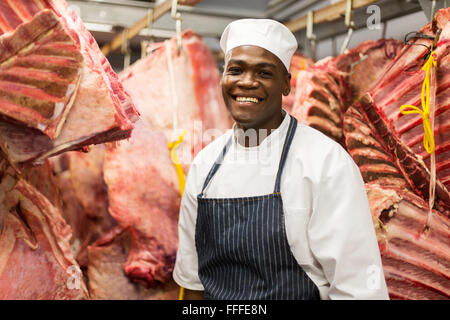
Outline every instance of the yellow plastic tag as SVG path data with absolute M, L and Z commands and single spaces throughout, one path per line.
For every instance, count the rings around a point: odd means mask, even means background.
M 170 152 L 171 159 L 175 167 L 179 181 L 180 191 L 181 196 L 183 195 L 185 184 L 185 176 L 180 162 L 175 149 L 182 141 L 186 132 L 185 130 L 176 141 L 168 143 L 168 147 Z
M 425 223 L 424 231 L 426 231 L 429 227 L 430 220 L 432 216 L 435 197 L 436 170 L 435 161 L 435 146 L 434 133 L 431 127 L 430 116 L 430 107 L 431 93 L 430 89 L 431 75 L 431 71 L 433 67 L 437 67 L 437 63 L 434 59 L 434 51 L 432 51 L 429 58 L 422 68 L 426 72 L 422 87 L 421 98 L 422 109 L 412 105 L 402 105 L 399 111 L 403 114 L 420 114 L 422 117 L 424 132 L 423 144 L 425 149 L 431 156 L 430 160 L 431 170 L 431 176 L 429 188 L 429 211 Z M 434 106 L 432 106 L 434 110 Z
M 184 191 L 185 183 L 185 177 L 184 172 L 176 152 L 176 150 L 175 150 L 182 141 L 186 132 L 185 130 L 176 141 L 172 142 L 168 142 L 168 146 L 170 153 L 171 159 L 175 167 L 177 174 L 179 182 L 180 191 L 180 195 L 182 196 Z M 184 288 L 180 287 L 179 295 L 178 300 L 183 300 L 184 296 Z
M 420 114 L 422 118 L 423 123 L 424 133 L 423 144 L 426 151 L 430 154 L 435 151 L 435 147 L 434 134 L 431 129 L 430 118 L 430 76 L 432 67 L 436 67 L 438 65 L 434 59 L 434 50 L 427 61 L 424 65 L 422 69 L 426 72 L 424 80 L 422 87 L 421 97 L 422 109 L 412 105 L 402 105 L 400 108 L 400 112 L 403 114 Z

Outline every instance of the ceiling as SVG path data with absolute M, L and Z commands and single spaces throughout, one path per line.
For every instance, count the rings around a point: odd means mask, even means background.
M 271 18 L 283 22 L 312 10 L 337 2 L 336 0 L 227 0 L 204 0 L 192 7 L 184 6 L 177 6 L 183 18 L 183 29 L 190 28 L 202 35 L 218 37 L 229 22 L 239 18 Z M 129 27 L 147 14 L 147 10 L 161 2 L 148 0 L 134 1 L 102 0 L 69 0 L 68 2 L 89 26 L 93 30 L 110 32 L 111 27 Z M 153 33 L 157 36 L 166 36 L 166 31 L 173 32 L 175 23 L 168 13 L 153 23 Z M 146 35 L 144 30 L 143 35 Z
M 202 36 L 213 51 L 219 52 L 218 39 L 228 23 L 239 18 L 269 18 L 277 20 L 283 23 L 306 15 L 311 10 L 315 11 L 343 0 L 203 0 L 193 7 L 178 5 L 178 10 L 182 17 L 182 30 L 191 29 Z M 110 42 L 118 32 L 133 25 L 148 14 L 149 10 L 160 4 L 163 0 L 66 0 L 69 4 L 79 15 L 100 46 Z M 135 55 L 140 55 L 141 40 L 159 41 L 175 35 L 175 22 L 169 12 L 152 23 L 150 27 L 144 28 L 129 43 Z M 374 3 L 380 7 L 381 22 L 423 10 L 421 4 L 427 11 L 431 1 L 427 0 L 380 0 Z M 319 41 L 345 34 L 347 30 L 344 24 L 343 18 L 332 22 L 318 24 L 314 26 L 314 31 Z M 354 10 L 354 21 L 357 29 L 366 28 L 367 15 L 366 7 Z M 300 51 L 308 45 L 304 29 L 294 33 L 299 43 Z M 113 59 L 114 55 L 120 55 L 120 50 L 107 56 L 109 60 Z M 438 0 L 438 7 L 446 5 L 445 0 Z

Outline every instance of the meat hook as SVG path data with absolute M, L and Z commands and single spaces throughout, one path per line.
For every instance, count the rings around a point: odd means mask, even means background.
M 311 50 L 311 58 L 316 61 L 316 36 L 313 31 L 314 21 L 314 13 L 313 11 L 309 11 L 307 16 L 307 20 L 306 37 L 309 41 Z
M 124 54 L 124 64 L 123 69 L 125 69 L 129 67 L 131 58 L 131 51 L 129 47 L 128 33 L 128 29 L 125 29 L 123 32 L 122 44 L 121 49 L 122 54 Z
M 404 41 L 406 45 L 413 45 L 422 46 L 426 47 L 428 51 L 427 52 L 424 57 L 424 60 L 427 60 L 433 48 L 424 44 L 418 43 L 414 43 L 408 42 L 412 39 L 416 38 L 429 39 L 434 41 L 435 39 L 435 37 L 419 32 L 410 32 L 405 35 L 405 39 Z M 409 36 L 412 35 L 411 37 Z
M 182 43 L 181 26 L 182 16 L 181 18 L 181 13 L 177 12 L 177 10 L 178 0 L 172 0 L 171 16 L 175 21 L 176 32 L 177 42 L 177 51 L 178 55 L 180 54 L 181 50 Z
M 151 7 L 147 12 L 147 26 L 148 32 L 150 39 L 149 41 L 145 40 L 141 41 L 141 58 L 143 58 L 149 55 L 150 53 L 150 44 L 154 42 L 153 41 L 152 30 L 154 17 L 153 16 L 153 10 Z
M 347 35 L 345 39 L 341 48 L 341 52 L 339 53 L 343 54 L 347 48 L 348 46 L 354 30 L 354 26 L 355 26 L 353 19 L 352 21 L 353 9 L 353 1 L 351 0 L 347 0 L 346 4 L 345 19 L 345 24 L 348 29 Z

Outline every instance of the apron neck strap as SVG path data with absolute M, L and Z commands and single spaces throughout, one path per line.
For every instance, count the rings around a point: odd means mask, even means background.
M 205 180 L 201 191 L 200 196 L 202 196 L 205 189 L 212 178 L 222 163 L 227 152 L 232 142 L 233 134 L 228 140 L 222 151 L 219 155 L 209 172 Z
M 289 115 L 290 117 L 290 122 L 288 130 L 284 144 L 277 174 L 275 185 L 274 192 L 280 192 L 281 173 L 282 173 L 289 149 L 295 133 L 297 125 L 297 120 L 293 116 Z M 204 191 L 212 178 L 215 174 L 222 163 L 227 152 L 232 142 L 233 134 L 228 140 L 222 151 L 219 155 L 209 172 L 204 182 L 201 192 L 199 196 L 203 196 Z
M 280 192 L 281 176 L 287 157 L 290 147 L 291 144 L 294 137 L 297 126 L 297 121 L 293 116 L 289 115 L 290 117 L 290 121 L 283 148 L 280 160 L 274 189 L 274 193 Z

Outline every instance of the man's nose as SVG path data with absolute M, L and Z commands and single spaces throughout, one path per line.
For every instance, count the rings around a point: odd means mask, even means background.
M 258 85 L 258 83 L 255 79 L 255 77 L 253 73 L 251 72 L 247 72 L 243 73 L 241 78 L 239 79 L 238 84 L 239 85 L 243 87 L 250 87 L 250 88 L 259 86 Z

